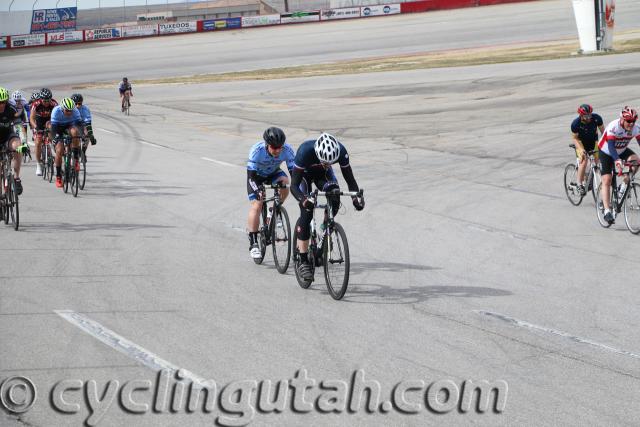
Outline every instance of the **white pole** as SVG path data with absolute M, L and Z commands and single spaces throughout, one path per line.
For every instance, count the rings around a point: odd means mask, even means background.
M 581 51 L 584 53 L 589 53 L 597 51 L 596 36 L 596 26 L 595 22 L 596 18 L 595 13 L 595 4 L 594 0 L 572 0 L 579 38 Z

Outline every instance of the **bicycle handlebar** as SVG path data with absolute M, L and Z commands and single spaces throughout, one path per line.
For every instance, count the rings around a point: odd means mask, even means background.
M 358 197 L 362 197 L 364 191 L 365 190 L 361 189 L 357 192 L 347 191 L 333 190 L 326 192 L 321 191 L 317 190 L 314 193 L 314 194 L 327 197 L 328 196 L 345 196 Z

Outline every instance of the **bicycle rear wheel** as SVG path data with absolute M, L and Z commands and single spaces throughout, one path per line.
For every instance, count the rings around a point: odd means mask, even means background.
M 310 286 L 313 280 L 308 281 L 304 280 L 302 276 L 299 275 L 298 267 L 301 261 L 299 251 L 297 247 L 297 241 L 298 237 L 297 227 L 294 227 L 294 232 L 292 240 L 293 252 L 294 270 L 297 282 L 301 288 L 306 289 Z M 315 258 L 313 254 L 314 252 L 312 245 L 310 243 L 308 256 L 313 259 Z M 315 262 L 310 262 L 311 269 L 315 274 Z
M 261 211 L 260 219 L 258 237 L 257 235 L 259 250 L 260 248 L 261 256 L 258 258 L 253 258 L 253 261 L 257 264 L 262 264 L 266 253 L 266 241 L 264 233 L 264 224 L 262 212 Z
M 327 288 L 330 295 L 336 300 L 340 300 L 346 292 L 348 286 L 350 267 L 350 261 L 348 243 L 343 227 L 338 223 L 334 223 L 324 240 L 322 249 L 323 253 L 324 272 Z
M 624 202 L 624 210 L 625 222 L 628 229 L 632 234 L 636 234 L 640 233 L 640 184 L 636 183 L 633 183 Z
M 74 197 L 77 197 L 79 188 L 79 180 L 80 180 L 79 176 L 78 171 L 76 171 L 75 167 L 77 160 L 74 159 L 72 164 L 71 173 L 71 185 L 72 193 Z
M 278 272 L 282 274 L 286 273 L 290 262 L 291 250 L 291 234 L 290 223 L 287 211 L 283 206 L 279 206 L 277 214 L 270 220 L 275 221 L 272 233 L 272 239 L 271 239 L 274 261 Z
M 564 173 L 564 187 L 566 195 L 569 200 L 574 206 L 578 206 L 582 202 L 583 196 L 578 188 L 577 177 L 577 169 L 576 164 L 570 163 L 566 165 Z
M 597 203 L 597 195 L 596 193 L 599 186 L 601 182 L 601 176 L 599 168 L 593 170 L 593 172 L 591 176 L 591 192 L 593 197 L 594 203 Z
M 68 154 L 65 154 L 63 160 L 63 169 L 62 173 L 63 177 L 63 189 L 64 193 L 68 193 L 70 181 L 71 180 L 70 161 Z
M 80 190 L 84 190 L 85 185 L 86 181 L 86 157 L 85 152 L 81 150 L 80 159 Z
M 601 190 L 602 184 L 601 182 L 597 189 L 596 196 L 596 201 L 595 205 L 597 214 L 598 221 L 602 227 L 607 228 L 611 226 L 604 218 L 604 207 L 602 199 L 602 194 Z M 610 197 L 610 201 L 611 205 L 609 206 L 613 206 L 612 197 Z M 612 187 L 611 192 L 616 191 Z

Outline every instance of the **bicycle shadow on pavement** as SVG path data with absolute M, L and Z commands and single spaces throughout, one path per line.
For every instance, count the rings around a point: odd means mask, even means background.
M 106 231 L 131 231 L 142 230 L 165 229 L 172 229 L 176 226 L 141 223 L 137 224 L 129 223 L 87 223 L 83 224 L 75 223 L 51 222 L 45 223 L 28 223 L 22 231 L 28 233 L 64 233 L 69 232 Z
M 438 298 L 480 298 L 506 296 L 512 295 L 512 292 L 501 289 L 487 287 L 444 285 L 434 285 L 430 286 L 412 285 L 400 288 L 401 287 L 377 284 L 368 284 L 350 283 L 346 293 L 342 301 L 353 303 L 368 304 L 414 304 Z M 325 288 L 324 293 L 328 294 Z
M 350 274 L 354 275 L 366 272 L 374 271 L 393 272 L 401 272 L 410 270 L 419 271 L 424 271 L 441 270 L 441 268 L 426 265 L 392 262 L 355 262 L 350 264 Z

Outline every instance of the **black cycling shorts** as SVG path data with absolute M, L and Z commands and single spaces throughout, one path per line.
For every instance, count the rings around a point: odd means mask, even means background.
M 601 175 L 612 174 L 615 168 L 614 166 L 615 162 L 613 158 L 604 152 L 600 151 L 599 157 L 601 165 Z M 635 154 L 631 149 L 627 148 L 623 153 L 619 154 L 619 157 L 623 160 L 627 160 L 631 156 Z

